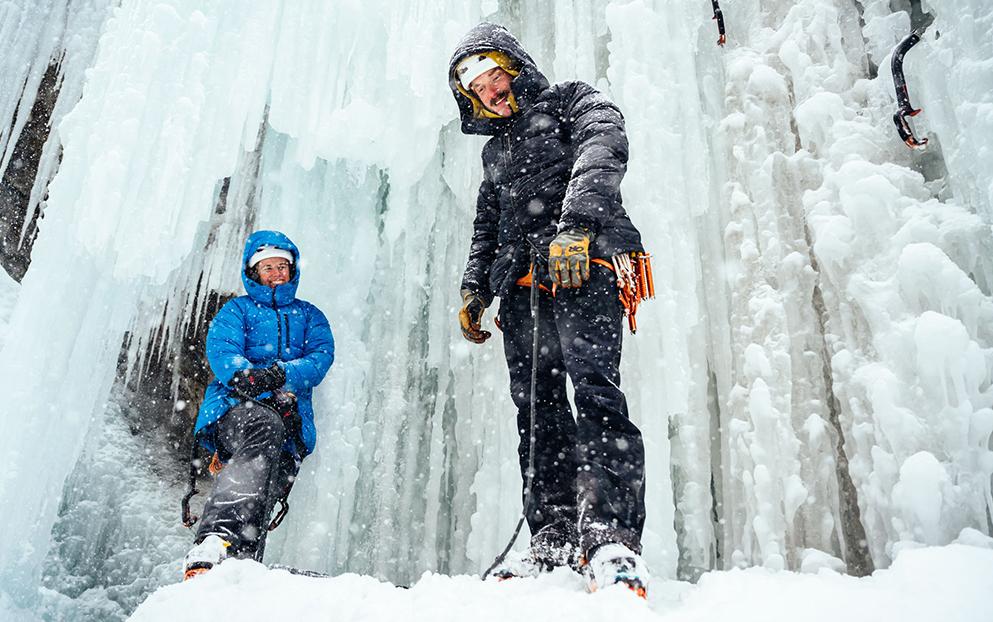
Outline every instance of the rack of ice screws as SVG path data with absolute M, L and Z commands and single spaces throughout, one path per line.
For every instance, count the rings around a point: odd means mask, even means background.
M 627 315 L 630 332 L 635 335 L 637 329 L 636 314 L 638 306 L 641 302 L 655 297 L 654 285 L 651 264 L 651 256 L 645 253 L 620 253 L 612 256 L 612 263 L 617 279 L 620 299 Z

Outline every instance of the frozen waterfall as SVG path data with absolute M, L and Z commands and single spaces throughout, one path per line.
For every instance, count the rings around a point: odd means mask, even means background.
M 257 0 L 12 0 L 0 3 L 0 236 L 8 246 L 31 238 L 32 214 L 41 213 L 28 267 L 19 286 L 0 274 L 0 376 L 7 406 L 0 415 L 0 525 L 0 616 L 123 619 L 156 587 L 176 581 L 191 536 L 178 522 L 189 430 L 202 389 L 184 372 L 199 365 L 195 346 L 220 297 L 240 292 L 240 245 L 254 228 L 286 231 L 303 252 L 300 296 L 324 309 L 336 334 L 337 362 L 315 395 L 319 442 L 293 492 L 288 520 L 271 536 L 266 559 L 332 573 L 355 572 L 399 583 L 413 583 L 423 572 L 478 574 L 504 545 L 521 510 L 517 436 L 500 340 L 476 348 L 462 339 L 455 319 L 481 169 L 481 138 L 462 136 L 445 74 L 451 50 L 468 29 L 485 18 L 511 28 L 551 80 L 583 79 L 609 94 L 625 114 L 632 151 L 623 200 L 654 258 L 657 299 L 643 307 L 638 335 L 625 339 L 624 386 L 649 454 L 645 558 L 657 576 L 693 580 L 711 570 L 753 566 L 793 570 L 820 563 L 859 575 L 890 566 L 900 549 L 954 542 L 965 528 L 991 535 L 993 456 L 993 12 L 987 0 L 737 0 L 722 3 L 730 41 L 720 49 L 709 3 L 668 0 Z M 906 62 L 918 133 L 932 138 L 926 150 L 909 150 L 894 132 L 890 50 L 925 17 L 930 25 Z M 33 109 L 49 115 L 37 149 L 27 149 Z M 22 209 L 15 228 L 7 212 Z

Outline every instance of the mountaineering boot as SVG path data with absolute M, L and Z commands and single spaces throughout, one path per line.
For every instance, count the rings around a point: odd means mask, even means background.
M 530 549 L 530 555 L 544 571 L 549 572 L 560 566 L 571 568 L 575 572 L 580 573 L 579 558 L 579 547 L 553 530 L 547 528 L 540 531 L 536 536 L 532 537 Z
M 490 576 L 495 578 L 500 581 L 515 578 L 520 578 L 537 577 L 545 570 L 544 566 L 536 560 L 530 549 L 526 551 L 519 551 L 513 550 L 508 552 L 501 563 L 499 564 L 491 571 Z
M 647 598 L 647 587 L 650 577 L 643 559 L 624 545 L 615 543 L 600 546 L 595 549 L 590 559 L 585 560 L 584 571 L 590 592 L 615 584 L 624 584 L 642 598 Z
M 184 581 L 206 572 L 224 560 L 227 556 L 227 549 L 231 544 L 216 535 L 208 535 L 203 541 L 196 545 L 187 553 L 184 563 Z
M 514 578 L 536 577 L 543 573 L 551 572 L 558 567 L 567 567 L 579 572 L 578 548 L 570 542 L 554 546 L 549 542 L 533 538 L 531 547 L 525 551 L 510 551 L 501 563 L 492 570 L 491 575 L 499 580 Z

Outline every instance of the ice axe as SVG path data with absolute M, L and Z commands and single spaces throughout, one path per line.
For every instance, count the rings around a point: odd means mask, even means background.
M 916 44 L 920 42 L 923 29 L 914 31 L 900 43 L 894 51 L 891 62 L 891 68 L 895 87 L 898 106 L 897 112 L 892 116 L 901 139 L 911 148 L 922 148 L 928 143 L 928 138 L 917 139 L 907 117 L 913 117 L 921 113 L 923 109 L 915 109 L 910 102 L 909 94 L 903 67 L 904 57 Z
M 714 12 L 712 19 L 717 21 L 719 34 L 718 45 L 723 47 L 726 42 L 726 33 L 724 20 L 722 11 L 719 5 L 719 0 L 712 0 L 712 4 Z

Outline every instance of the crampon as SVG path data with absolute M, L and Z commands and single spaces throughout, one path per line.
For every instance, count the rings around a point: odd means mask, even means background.
M 589 591 L 593 592 L 611 585 L 622 584 L 643 599 L 647 599 L 647 587 L 649 580 L 649 575 L 642 558 L 627 547 L 620 544 L 607 544 L 597 548 L 590 559 L 581 561 L 581 566 L 586 577 Z

